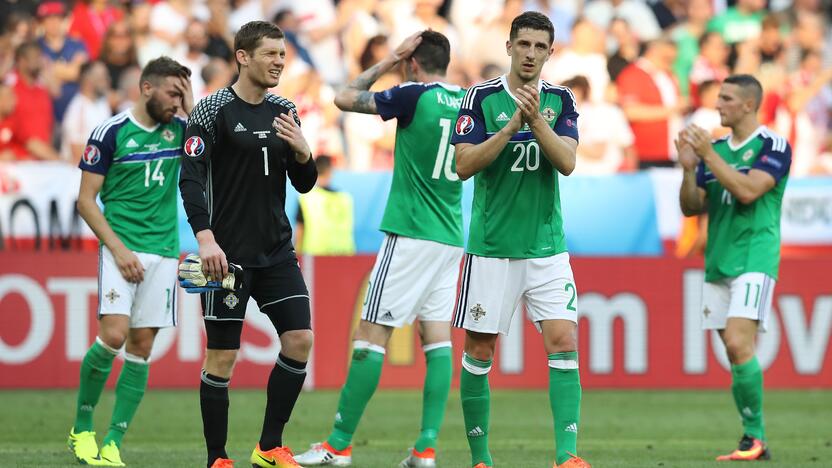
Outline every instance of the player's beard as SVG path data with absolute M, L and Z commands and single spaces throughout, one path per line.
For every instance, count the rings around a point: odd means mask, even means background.
M 154 95 L 150 97 L 146 103 L 146 110 L 148 114 L 154 121 L 165 124 L 170 122 L 172 120 L 174 113 L 168 113 L 164 107 Z

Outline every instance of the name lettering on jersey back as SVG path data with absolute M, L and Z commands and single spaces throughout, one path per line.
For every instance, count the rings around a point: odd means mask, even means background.
M 441 93 L 437 93 L 437 103 L 456 109 L 460 109 L 462 98 L 455 98 Z

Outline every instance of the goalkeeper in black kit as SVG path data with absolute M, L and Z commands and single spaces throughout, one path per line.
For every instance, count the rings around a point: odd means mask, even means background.
M 281 349 L 268 381 L 267 402 L 261 437 L 249 460 L 254 467 L 299 467 L 288 448 L 283 446 L 282 434 L 303 385 L 306 365 L 313 340 L 308 292 L 297 263 L 290 226 L 285 211 L 286 175 L 300 193 L 308 192 L 316 182 L 317 174 L 310 150 L 302 134 L 294 103 L 266 91 L 277 85 L 284 66 L 285 50 L 283 31 L 271 23 L 256 21 L 245 24 L 236 34 L 233 44 L 240 77 L 234 84 L 206 97 L 194 108 L 187 126 L 179 185 L 188 219 L 199 244 L 199 258 L 189 258 L 185 263 L 199 263 L 209 282 L 201 295 L 207 339 L 207 349 L 200 390 L 201 411 L 208 454 L 207 466 L 218 468 L 234 466 L 225 451 L 227 435 L 229 402 L 228 389 L 238 351 L 247 301 L 251 296 L 271 321 L 280 339 Z

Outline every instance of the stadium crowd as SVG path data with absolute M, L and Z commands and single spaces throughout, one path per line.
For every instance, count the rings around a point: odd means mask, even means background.
M 690 120 L 719 136 L 725 133 L 715 107 L 720 81 L 732 73 L 753 73 L 766 88 L 760 121 L 787 137 L 795 150 L 791 175 L 832 174 L 832 85 L 832 33 L 829 0 L 671 0 L 650 2 L 630 0 L 181 0 L 114 1 L 100 0 L 54 1 L 0 0 L 0 77 L 0 160 L 60 160 L 77 165 L 90 131 L 105 118 L 127 108 L 137 99 L 140 67 L 156 56 L 168 55 L 191 68 L 196 100 L 233 82 L 236 72 L 230 40 L 236 29 L 252 19 L 270 19 L 287 33 L 287 59 L 277 93 L 294 101 L 299 108 L 305 134 L 315 154 L 330 154 L 341 169 L 360 171 L 391 168 L 396 123 L 368 115 L 341 112 L 332 104 L 336 89 L 385 56 L 394 45 L 416 30 L 431 28 L 449 36 L 453 51 L 448 81 L 465 86 L 503 74 L 510 63 L 504 47 L 511 20 L 525 9 L 546 13 L 556 26 L 556 52 L 544 68 L 543 79 L 572 88 L 580 111 L 577 174 L 608 174 L 652 167 L 673 167 L 676 158 L 673 137 Z M 390 73 L 375 84 L 374 91 L 400 83 L 399 73 Z

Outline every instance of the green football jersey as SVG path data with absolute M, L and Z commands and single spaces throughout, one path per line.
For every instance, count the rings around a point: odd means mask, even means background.
M 463 246 L 461 202 L 462 196 L 462 184 L 456 173 L 453 147 L 450 143 L 451 130 L 465 92 L 461 87 L 442 83 L 420 83 L 408 82 L 375 94 L 375 102 L 379 115 L 385 120 L 397 118 L 393 178 L 381 226 L 382 231 L 412 238 L 433 241 L 454 246 Z
M 750 272 L 764 273 L 777 280 L 780 260 L 780 233 L 781 207 L 791 162 L 791 148 L 785 138 L 776 135 L 762 125 L 740 145 L 731 144 L 731 135 L 713 142 L 713 149 L 730 166 L 744 174 L 753 169 L 765 171 L 777 181 L 773 188 L 748 205 L 739 203 L 702 162 L 697 169 L 697 185 L 706 191 L 708 211 L 708 235 L 705 255 L 706 281 L 714 281 L 724 278 L 732 278 Z
M 475 189 L 467 251 L 478 256 L 505 258 L 535 258 L 552 256 L 566 251 L 566 241 L 563 227 L 557 171 L 543 153 L 529 127 L 525 125 L 511 139 L 493 163 L 475 175 Z M 466 143 L 477 144 L 482 143 L 507 124 L 517 108 L 514 96 L 509 90 L 506 75 L 476 85 L 469 89 L 463 101 L 455 127 L 452 144 Z M 578 139 L 577 114 L 574 97 L 569 89 L 539 81 L 540 113 L 558 135 Z
M 186 121 L 177 117 L 167 124 L 158 124 L 152 128 L 147 128 L 137 122 L 129 110 L 117 115 L 101 124 L 92 132 L 79 166 L 83 170 L 106 176 L 99 196 L 104 206 L 104 216 L 115 233 L 130 250 L 176 258 L 179 254 L 177 199 L 178 173 L 183 143 L 183 137 Z

